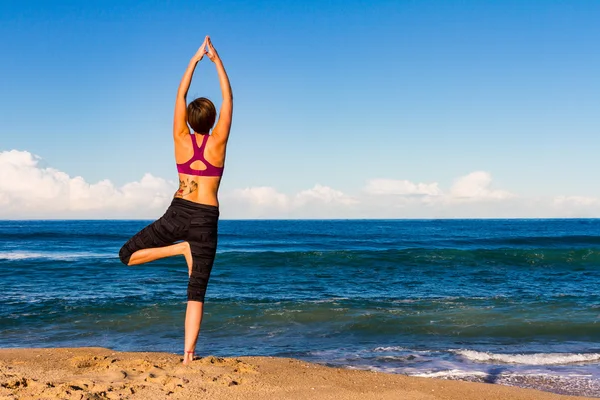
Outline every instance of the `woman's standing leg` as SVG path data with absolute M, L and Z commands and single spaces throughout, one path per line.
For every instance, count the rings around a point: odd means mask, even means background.
M 192 255 L 193 259 L 192 273 L 190 274 L 188 286 L 188 299 L 185 322 L 185 340 L 184 344 L 185 348 L 184 363 L 186 364 L 194 359 L 193 358 L 201 326 L 203 315 L 205 294 L 213 264 L 216 247 L 216 239 L 213 246 L 206 248 L 206 241 L 201 248 L 198 243 L 191 242 Z
M 204 205 L 191 220 L 187 239 L 190 244 L 193 262 L 192 271 L 189 278 L 188 287 L 188 299 L 185 323 L 185 344 L 184 364 L 192 362 L 200 330 L 203 316 L 205 295 L 217 248 L 217 229 L 219 213 L 217 207 Z
M 192 361 L 193 359 L 202 321 L 203 313 L 203 308 L 204 302 L 194 301 L 188 301 L 187 306 L 185 320 L 185 334 L 184 347 L 185 351 L 183 363 L 186 364 Z

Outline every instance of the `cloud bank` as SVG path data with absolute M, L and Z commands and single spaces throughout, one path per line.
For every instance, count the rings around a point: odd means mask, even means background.
M 600 198 L 566 195 L 553 198 L 526 198 L 494 186 L 492 175 L 484 171 L 476 171 L 458 178 L 445 191 L 438 182 L 418 183 L 405 179 L 373 178 L 357 189 L 355 194 L 348 194 L 334 188 L 317 183 L 311 188 L 291 194 L 282 193 L 270 186 L 250 187 L 225 191 L 220 194 L 221 216 L 226 219 L 265 218 L 541 218 L 568 217 L 600 217 Z M 147 174 L 138 181 L 116 187 L 109 179 L 90 184 L 79 176 L 72 177 L 62 171 L 40 165 L 40 158 L 26 151 L 0 151 L 0 219 L 75 219 L 80 218 L 101 219 L 105 218 L 150 219 L 159 217 L 169 204 L 176 189 L 176 183 Z
M 94 184 L 87 183 L 81 176 L 71 177 L 66 173 L 52 168 L 44 168 L 39 165 L 40 158 L 28 152 L 12 150 L 0 153 L 0 218 L 20 219 L 43 218 L 149 218 L 156 217 L 169 203 L 176 188 L 173 183 L 149 174 L 144 175 L 140 181 L 126 184 L 118 188 L 107 179 Z

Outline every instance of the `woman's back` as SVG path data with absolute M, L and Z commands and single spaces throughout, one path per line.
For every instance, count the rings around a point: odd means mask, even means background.
M 181 198 L 198 203 L 218 206 L 218 192 L 225 163 L 226 147 L 226 142 L 220 141 L 218 137 L 214 137 L 207 134 L 184 134 L 175 137 L 175 158 L 179 173 L 179 188 L 175 194 L 175 198 Z

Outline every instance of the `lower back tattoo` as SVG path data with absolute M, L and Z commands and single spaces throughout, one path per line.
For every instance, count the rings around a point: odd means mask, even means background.
M 189 195 L 194 192 L 198 190 L 198 184 L 197 182 L 189 178 L 185 180 L 180 179 L 180 183 L 179 188 L 176 193 L 175 196 L 177 198 L 182 198 Z

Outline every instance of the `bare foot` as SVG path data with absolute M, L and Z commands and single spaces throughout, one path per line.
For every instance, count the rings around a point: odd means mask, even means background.
M 189 365 L 194 359 L 194 351 L 186 351 L 185 350 L 182 364 L 185 365 Z
M 188 242 L 186 241 L 185 241 L 181 243 L 182 247 L 182 253 L 185 257 L 188 268 L 188 276 L 191 276 L 193 263 L 192 255 L 190 246 Z

